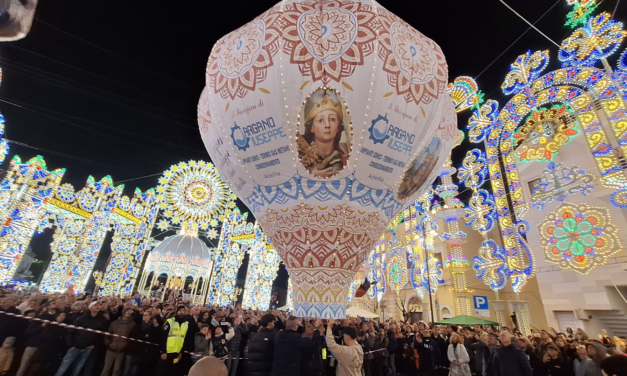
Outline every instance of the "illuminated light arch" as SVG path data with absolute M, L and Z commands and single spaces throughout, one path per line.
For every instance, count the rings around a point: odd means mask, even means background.
M 517 267 L 512 275 L 518 275 L 531 267 L 530 274 L 526 274 L 524 278 L 533 277 L 533 254 L 529 252 L 522 252 L 526 247 L 516 241 L 519 237 L 512 219 L 506 196 L 505 185 L 498 159 L 501 154 L 505 168 L 504 174 L 507 181 L 515 217 L 521 220 L 530 207 L 524 199 L 515 158 L 513 135 L 520 122 L 528 116 L 534 109 L 545 105 L 564 104 L 572 109 L 576 120 L 582 129 L 601 175 L 604 186 L 620 189 L 627 186 L 627 181 L 620 168 L 618 158 L 614 155 L 606 133 L 595 110 L 595 101 L 599 102 L 608 119 L 618 141 L 627 139 L 627 121 L 624 116 L 620 116 L 620 110 L 625 108 L 623 100 L 610 79 L 602 70 L 589 67 L 570 67 L 556 70 L 538 78 L 523 88 L 504 106 L 491 128 L 486 149 L 494 197 L 506 255 L 515 255 Z M 622 143 L 623 152 L 627 152 L 627 143 Z

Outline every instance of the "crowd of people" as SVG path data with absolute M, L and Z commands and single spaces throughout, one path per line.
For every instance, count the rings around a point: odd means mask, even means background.
M 0 375 L 35 376 L 100 376 L 186 375 L 197 360 L 207 355 L 223 359 L 230 376 L 415 376 L 627 376 L 627 341 L 623 338 L 609 338 L 604 332 L 600 339 L 589 338 L 580 328 L 562 333 L 534 329 L 528 337 L 513 328 L 495 328 L 479 325 L 469 327 L 434 325 L 388 320 L 381 322 L 356 318 L 341 320 L 302 319 L 277 311 L 244 310 L 239 305 L 233 308 L 194 306 L 182 300 L 164 301 L 150 300 L 137 294 L 130 298 L 108 297 L 93 298 L 89 295 L 46 294 L 0 296 Z

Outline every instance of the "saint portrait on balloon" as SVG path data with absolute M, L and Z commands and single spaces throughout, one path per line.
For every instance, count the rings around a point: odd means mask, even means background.
M 338 92 L 332 89 L 327 88 L 317 90 L 309 97 L 301 111 L 297 141 L 299 158 L 304 167 L 313 175 L 317 177 L 328 178 L 333 176 L 339 172 L 346 166 L 351 149 L 351 127 L 350 116 Z

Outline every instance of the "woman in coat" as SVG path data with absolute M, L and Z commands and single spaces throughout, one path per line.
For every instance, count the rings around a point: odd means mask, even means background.
M 450 367 L 449 376 L 470 376 L 471 374 L 469 365 L 470 359 L 466 349 L 463 344 L 464 342 L 463 338 L 457 333 L 453 332 L 450 338 L 450 342 L 447 353 L 448 358 L 450 362 Z

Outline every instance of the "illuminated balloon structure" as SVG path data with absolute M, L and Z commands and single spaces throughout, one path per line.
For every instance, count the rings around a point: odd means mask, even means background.
M 446 90 L 448 79 L 447 64 L 439 46 L 399 18 L 371 0 L 358 1 L 285 1 L 217 41 L 207 63 L 206 85 L 199 102 L 198 117 L 201 134 L 213 161 L 232 190 L 248 205 L 276 247 L 293 281 L 295 315 L 303 317 L 344 318 L 348 293 L 353 276 L 388 224 L 407 204 L 422 195 L 436 176 L 458 134 L 455 109 Z

